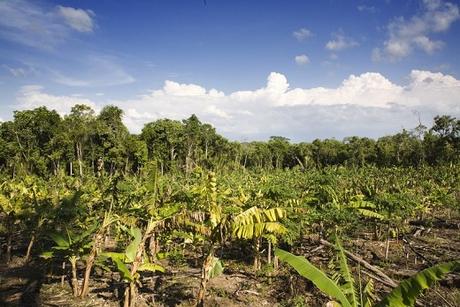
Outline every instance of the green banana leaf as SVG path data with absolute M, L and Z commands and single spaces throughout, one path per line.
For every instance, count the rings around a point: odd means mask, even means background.
M 152 263 L 145 263 L 141 265 L 140 265 L 138 269 L 136 270 L 141 271 L 147 271 L 154 272 L 158 271 L 161 272 L 165 272 L 165 268 L 160 265 Z
M 425 289 L 429 288 L 437 281 L 441 280 L 447 274 L 454 271 L 460 271 L 460 260 L 439 264 L 423 270 L 411 277 L 404 280 L 381 301 L 376 305 L 377 307 L 392 306 L 414 306 L 417 296 Z
M 350 303 L 341 289 L 333 280 L 326 276 L 326 274 L 312 264 L 305 258 L 300 256 L 296 256 L 286 251 L 277 248 L 275 251 L 275 255 L 279 257 L 279 259 L 286 262 L 290 265 L 302 276 L 312 281 L 321 291 L 337 300 L 341 303 L 343 307 L 351 307 Z

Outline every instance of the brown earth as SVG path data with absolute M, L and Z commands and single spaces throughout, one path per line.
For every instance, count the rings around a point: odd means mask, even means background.
M 0 306 L 120 306 L 123 284 L 114 282 L 117 278 L 96 268 L 91 285 L 91 294 L 86 300 L 73 299 L 67 277 L 61 286 L 61 271 L 57 270 L 58 264 L 47 264 L 39 259 L 25 265 L 21 258 L 14 258 L 10 265 L 0 264 Z M 265 269 L 257 274 L 253 272 L 247 262 L 226 259 L 224 274 L 211 280 L 209 284 L 206 301 L 208 306 L 324 306 L 329 300 L 307 280 L 301 277 L 284 265 L 276 273 Z M 371 234 L 363 233 L 343 243 L 347 250 L 379 268 L 395 281 L 401 280 L 431 265 L 460 258 L 460 232 L 458 221 L 444 221 L 426 226 L 416 223 L 410 227 L 408 234 L 390 242 L 389 260 L 384 260 L 385 242 L 373 240 Z M 199 284 L 200 270 L 197 266 L 199 258 L 187 263 L 169 265 L 165 260 L 166 274 L 144 276 L 137 306 L 193 306 Z M 425 293 L 419 300 L 420 306 L 460 306 L 460 274 L 450 274 L 447 278 Z M 291 250 L 294 254 L 306 256 L 310 261 L 325 269 L 335 253 L 331 248 L 321 245 L 315 236 L 305 238 Z M 377 296 L 381 297 L 391 289 L 376 280 L 375 287 Z M 227 251 L 235 259 L 243 259 L 247 251 L 236 251 Z M 358 265 L 352 261 L 348 262 L 357 274 Z M 362 270 L 363 279 L 367 278 L 366 271 Z

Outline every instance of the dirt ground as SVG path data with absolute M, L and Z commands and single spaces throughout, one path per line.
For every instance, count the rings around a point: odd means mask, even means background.
M 91 286 L 91 294 L 86 300 L 73 299 L 67 275 L 62 285 L 62 272 L 54 272 L 50 270 L 50 265 L 38 259 L 26 265 L 21 258 L 14 258 L 10 265 L 0 264 L 0 306 L 119 306 L 124 285 L 116 282 L 118 276 L 111 276 L 99 269 L 95 270 Z M 205 304 L 212 306 L 324 306 L 329 300 L 315 288 L 312 283 L 299 276 L 283 265 L 275 272 L 265 269 L 256 274 L 247 262 L 226 259 L 224 273 L 210 281 Z M 343 243 L 345 248 L 375 266 L 380 268 L 395 281 L 405 278 L 430 265 L 460 258 L 460 221 L 445 221 L 428 225 L 412 225 L 407 235 L 390 241 L 389 259 L 385 261 L 385 241 L 373 241 L 371 234 L 363 233 Z M 163 262 L 167 269 L 166 273 L 148 276 L 143 279 L 137 306 L 192 306 L 199 286 L 200 270 L 197 265 L 199 261 L 185 262 L 173 265 Z M 423 306 L 460 306 L 460 274 L 450 274 L 447 278 L 425 293 L 418 302 Z M 306 237 L 290 251 L 306 256 L 312 263 L 325 268 L 333 257 L 334 251 L 318 242 L 318 237 Z M 376 281 L 375 286 L 377 296 L 382 297 L 390 288 Z M 348 261 L 355 272 L 359 266 L 352 261 Z M 236 253 L 230 250 L 228 254 Z

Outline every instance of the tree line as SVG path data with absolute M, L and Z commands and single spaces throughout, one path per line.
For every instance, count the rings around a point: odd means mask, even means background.
M 458 163 L 460 159 L 460 120 L 448 115 L 436 116 L 432 128 L 427 128 L 421 124 L 412 130 L 403 130 L 397 134 L 385 136 L 375 140 L 370 138 L 353 136 L 340 141 L 335 139 L 317 139 L 312 142 L 291 143 L 289 139 L 281 136 L 272 136 L 268 141 L 238 142 L 230 141 L 218 134 L 213 126 L 202 122 L 194 115 L 181 121 L 168 119 L 160 119 L 146 124 L 140 134 L 131 134 L 122 121 L 123 111 L 115 106 L 105 106 L 98 115 L 87 105 L 75 105 L 67 116 L 61 117 L 56 111 L 41 107 L 31 110 L 15 111 L 13 120 L 0 123 L 0 170 L 14 177 L 20 174 L 35 174 L 41 176 L 64 174 L 75 176 L 139 173 L 145 164 L 155 160 L 162 172 L 175 171 L 189 172 L 196 166 L 207 168 L 261 168 L 266 169 L 299 167 L 303 169 L 324 167 L 332 165 L 355 166 L 373 165 L 383 167 L 432 165 Z

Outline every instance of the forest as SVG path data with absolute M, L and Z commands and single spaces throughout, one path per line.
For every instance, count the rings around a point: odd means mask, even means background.
M 146 124 L 140 134 L 132 134 L 123 123 L 123 110 L 115 106 L 106 106 L 98 114 L 87 105 L 75 105 L 65 117 L 44 107 L 14 112 L 13 120 L 0 123 L 0 306 L 266 306 L 460 306 L 460 119 L 447 115 L 435 116 L 431 128 L 423 125 L 375 139 L 353 135 L 342 140 L 327 139 L 296 143 L 283 136 L 271 136 L 268 141 L 236 142 L 221 136 L 212 125 L 201 122 L 195 114 L 184 120 L 160 119 Z

